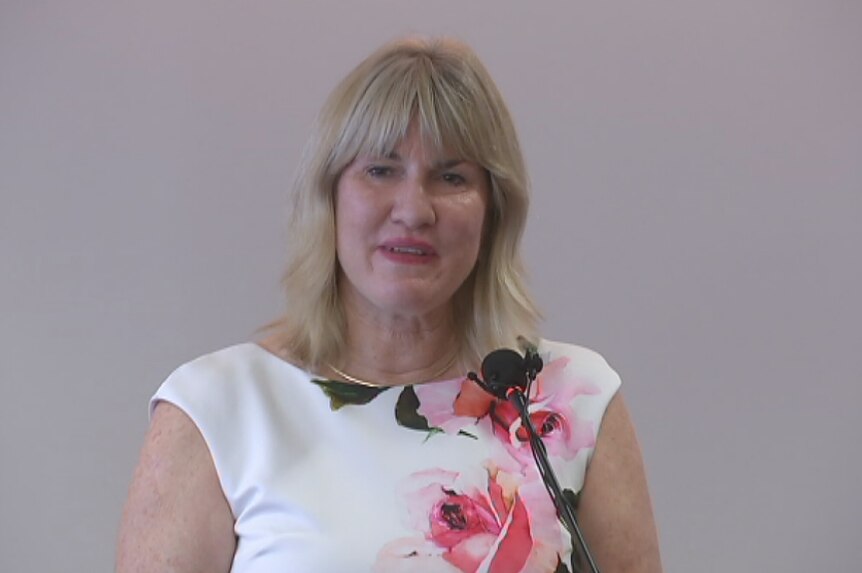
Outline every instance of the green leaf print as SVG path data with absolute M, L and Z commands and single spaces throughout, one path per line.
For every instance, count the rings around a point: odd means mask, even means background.
M 420 403 L 416 394 L 412 386 L 405 386 L 398 398 L 395 410 L 395 414 L 398 424 L 404 427 L 416 430 L 425 431 L 431 431 L 432 429 L 429 425 L 426 418 L 418 413 Z
M 405 386 L 400 395 L 396 405 L 395 414 L 396 420 L 399 425 L 411 429 L 428 432 L 426 440 L 437 434 L 442 434 L 445 432 L 440 428 L 430 426 L 426 418 L 418 413 L 420 402 L 412 386 Z M 474 439 L 478 439 L 478 437 L 464 430 L 459 430 L 458 435 Z
M 334 412 L 346 405 L 363 405 L 368 403 L 381 393 L 389 388 L 385 387 L 369 387 L 356 384 L 330 380 L 313 379 L 312 382 L 318 385 L 330 399 L 330 407 Z

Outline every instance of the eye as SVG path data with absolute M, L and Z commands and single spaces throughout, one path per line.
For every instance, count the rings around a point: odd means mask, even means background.
M 467 182 L 466 178 L 460 174 L 455 172 L 444 172 L 440 177 L 447 183 L 454 186 L 464 186 Z
M 373 178 L 384 178 L 392 175 L 394 171 L 392 167 L 381 165 L 371 165 L 365 169 L 366 174 Z

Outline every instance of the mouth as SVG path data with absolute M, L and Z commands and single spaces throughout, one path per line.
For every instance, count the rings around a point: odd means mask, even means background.
M 388 247 L 385 247 L 385 250 L 391 253 L 398 254 L 402 254 L 420 256 L 428 256 L 431 254 L 424 249 L 418 247 L 396 246 L 392 246 Z
M 398 238 L 386 241 L 379 245 L 379 251 L 388 259 L 399 264 L 406 264 L 410 265 L 425 264 L 432 262 L 438 254 L 432 244 L 428 242 L 411 238 Z

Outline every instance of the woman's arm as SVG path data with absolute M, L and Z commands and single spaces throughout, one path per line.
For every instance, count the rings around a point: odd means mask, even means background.
M 577 514 L 580 526 L 597 563 L 604 573 L 658 573 L 662 571 L 657 534 L 640 449 L 628 411 L 619 391 L 609 404 L 603 419 L 593 457 L 589 464 Z
M 117 560 L 117 573 L 165 573 L 229 572 L 236 544 L 231 511 L 221 489 L 210 453 L 196 426 L 183 411 L 170 403 L 160 402 L 155 409 L 124 511 L 120 530 Z

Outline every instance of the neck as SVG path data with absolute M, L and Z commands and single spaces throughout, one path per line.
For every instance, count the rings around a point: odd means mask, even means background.
M 385 386 L 413 384 L 455 376 L 461 371 L 458 346 L 460 339 L 456 334 L 453 317 L 450 309 L 420 316 L 361 312 L 346 306 L 347 327 L 346 346 L 340 359 L 332 364 L 342 373 L 332 371 L 342 379 L 345 372 L 350 377 Z

